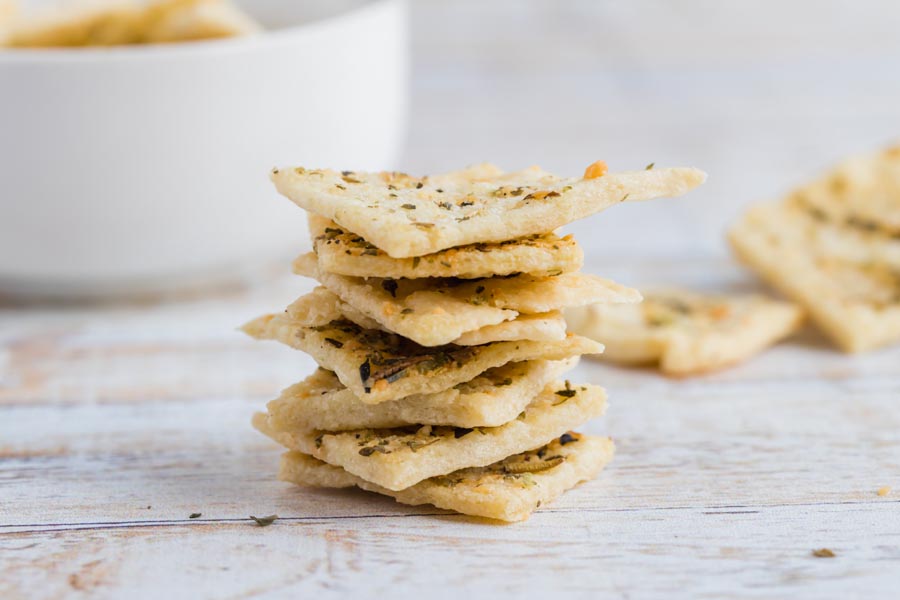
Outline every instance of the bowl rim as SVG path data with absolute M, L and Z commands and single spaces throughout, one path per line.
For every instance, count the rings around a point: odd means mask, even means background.
M 339 29 L 355 21 L 374 17 L 380 13 L 398 9 L 406 11 L 407 0 L 363 0 L 359 6 L 307 22 L 278 29 L 265 30 L 251 35 L 173 43 L 65 48 L 0 48 L 0 64 L 37 62 L 42 63 L 92 63 L 112 60 L 174 58 L 245 51 L 251 49 L 275 46 L 330 30 Z

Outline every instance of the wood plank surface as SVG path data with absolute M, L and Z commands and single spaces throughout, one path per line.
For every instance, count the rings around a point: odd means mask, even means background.
M 123 597 L 223 598 L 370 595 L 451 597 L 464 590 L 524 596 L 597 594 L 625 598 L 853 597 L 897 588 L 900 570 L 900 347 L 853 358 L 837 353 L 810 331 L 739 367 L 697 379 L 673 380 L 644 369 L 623 369 L 585 360 L 572 378 L 606 385 L 611 405 L 608 415 L 584 428 L 615 437 L 619 456 L 598 480 L 579 487 L 521 525 L 495 525 L 428 507 L 409 507 L 363 492 L 303 490 L 274 480 L 279 449 L 250 428 L 249 417 L 284 386 L 302 377 L 314 365 L 296 351 L 244 339 L 234 327 L 257 313 L 280 308 L 309 285 L 294 277 L 279 277 L 227 293 L 129 305 L 30 308 L 7 305 L 0 314 L 0 598 Z M 588 269 L 634 285 L 665 279 L 710 288 L 751 289 L 754 281 L 723 259 L 591 264 Z M 274 525 L 260 529 L 248 516 L 280 515 Z M 838 555 L 830 559 L 812 557 L 811 551 L 826 546 Z M 876 494 L 885 485 L 896 490 L 885 496 Z

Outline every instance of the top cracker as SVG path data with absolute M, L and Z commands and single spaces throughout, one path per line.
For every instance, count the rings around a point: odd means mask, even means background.
M 585 172 L 586 178 L 559 178 L 536 167 L 504 175 L 495 168 L 482 168 L 483 177 L 472 177 L 473 169 L 439 176 L 419 178 L 396 172 L 367 173 L 350 171 L 308 170 L 301 167 L 274 169 L 271 176 L 279 192 L 306 210 L 328 218 L 362 237 L 394 258 L 421 256 L 456 246 L 485 242 L 499 242 L 534 234 L 545 233 L 626 200 L 643 200 L 684 194 L 705 181 L 706 174 L 694 168 L 664 168 L 608 174 L 595 163 Z

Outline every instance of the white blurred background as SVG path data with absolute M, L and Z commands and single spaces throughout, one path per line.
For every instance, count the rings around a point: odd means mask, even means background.
M 594 260 L 611 257 L 726 255 L 722 232 L 748 202 L 773 198 L 846 155 L 872 150 L 898 139 L 900 123 L 900 4 L 883 0 L 839 1 L 770 0 L 750 2 L 636 0 L 610 1 L 415 0 L 411 3 L 413 54 L 412 110 L 408 143 L 399 167 L 414 173 L 430 173 L 488 159 L 509 170 L 535 164 L 564 174 L 579 175 L 588 163 L 604 158 L 613 170 L 640 169 L 652 161 L 661 166 L 689 165 L 703 168 L 711 176 L 704 187 L 681 199 L 624 205 L 571 227 Z

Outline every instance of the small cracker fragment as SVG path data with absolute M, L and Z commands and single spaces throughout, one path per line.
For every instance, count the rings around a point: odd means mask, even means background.
M 341 382 L 364 402 L 373 404 L 402 398 L 415 394 L 428 394 L 442 391 L 469 380 L 489 369 L 513 362 L 542 359 L 557 360 L 603 351 L 603 345 L 586 338 L 568 334 L 564 340 L 552 342 L 520 341 L 497 342 L 478 346 L 455 346 L 424 347 L 400 336 L 378 330 L 365 329 L 349 321 L 337 321 L 310 328 L 287 314 L 258 317 L 242 328 L 251 338 L 276 340 L 311 355 L 320 366 L 335 372 Z
M 614 452 L 614 443 L 608 438 L 583 435 L 571 432 L 565 436 L 566 444 L 557 439 L 540 448 L 512 456 L 488 466 L 463 469 L 450 474 L 424 480 L 407 489 L 392 491 L 367 481 L 301 452 L 291 450 L 282 456 L 279 476 L 281 480 L 304 486 L 335 488 L 358 487 L 365 490 L 393 497 L 400 503 L 411 505 L 431 504 L 437 507 L 469 515 L 511 522 L 526 520 L 537 508 L 545 506 L 579 483 L 595 478 L 612 459 Z M 526 470 L 536 464 L 539 470 L 533 472 Z
M 305 169 L 301 167 L 273 169 L 271 176 L 278 191 L 302 208 L 331 220 L 383 250 L 394 259 L 428 255 L 452 247 L 478 243 L 495 243 L 536 234 L 542 234 L 626 200 L 643 200 L 683 194 L 704 182 L 706 174 L 693 168 L 658 169 L 608 174 L 594 179 L 560 178 L 535 168 L 482 180 L 451 174 L 435 178 L 417 177 L 395 172 L 372 173 Z
M 577 364 L 577 357 L 559 361 L 531 361 L 511 363 L 484 372 L 472 380 L 434 394 L 416 394 L 403 399 L 377 404 L 363 404 L 351 391 L 341 384 L 333 372 L 321 368 L 305 380 L 284 390 L 280 397 L 268 403 L 268 425 L 274 431 L 342 431 L 367 428 L 391 428 L 422 423 L 460 427 L 496 427 L 514 419 L 546 385 Z
M 451 248 L 419 257 L 407 258 L 393 258 L 359 236 L 342 228 L 334 222 L 310 212 L 308 218 L 310 231 L 320 270 L 347 276 L 389 278 L 393 279 L 430 277 L 472 279 L 521 273 L 539 276 L 552 276 L 579 270 L 583 264 L 583 251 L 572 235 L 560 237 L 553 233 L 537 234 L 496 243 L 481 243 Z
M 358 312 L 377 322 L 385 329 L 399 334 L 425 346 L 437 346 L 453 342 L 465 333 L 513 319 L 519 314 L 547 313 L 567 307 L 597 302 L 635 302 L 641 299 L 637 291 L 599 277 L 578 273 L 568 273 L 553 277 L 537 277 L 522 275 L 471 280 L 445 279 L 390 279 L 349 277 L 326 272 L 318 268 L 315 255 L 310 253 L 295 261 L 295 272 L 316 279 Z
M 877 231 L 866 233 L 823 219 L 822 215 L 794 203 L 754 205 L 729 232 L 729 240 L 737 256 L 769 284 L 804 307 L 814 322 L 845 352 L 861 352 L 900 341 L 900 264 L 891 258 L 899 255 L 892 249 L 896 241 Z
M 625 364 L 641 364 L 658 363 L 660 370 L 670 375 L 686 375 L 707 372 L 743 361 L 797 330 L 803 319 L 802 310 L 796 305 L 756 295 L 711 295 L 675 289 L 645 292 L 644 303 L 633 305 L 594 305 L 566 312 L 571 331 L 606 343 L 604 359 Z
M 363 429 L 344 432 L 273 432 L 268 426 L 266 415 L 259 413 L 254 417 L 254 426 L 291 450 L 297 450 L 343 469 L 368 481 L 394 491 L 407 488 L 427 478 L 448 474 L 463 468 L 486 466 L 515 454 L 539 447 L 604 412 L 606 405 L 606 393 L 600 386 L 584 385 L 573 386 L 567 381 L 548 385 L 525 409 L 518 417 L 498 427 L 486 428 L 463 428 L 426 425 L 386 429 Z

